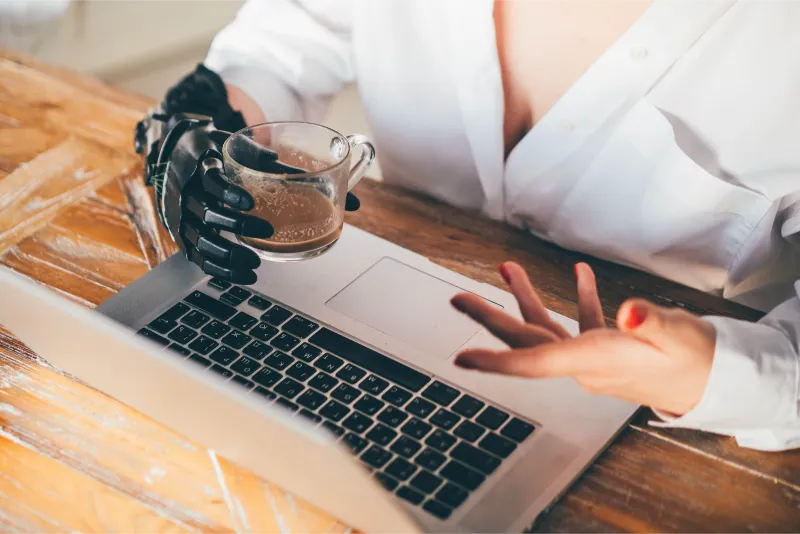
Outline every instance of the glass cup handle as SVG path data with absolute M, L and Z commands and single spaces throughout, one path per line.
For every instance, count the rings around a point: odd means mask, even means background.
M 356 164 L 351 168 L 348 183 L 348 192 L 359 182 L 373 162 L 375 158 L 376 154 L 375 148 L 368 138 L 360 133 L 346 136 L 352 150 L 358 146 L 362 146 L 362 155 Z

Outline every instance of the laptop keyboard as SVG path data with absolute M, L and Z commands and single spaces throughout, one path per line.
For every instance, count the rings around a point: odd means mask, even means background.
M 448 518 L 535 430 L 533 424 L 402 363 L 381 354 L 243 288 L 218 279 L 210 279 L 208 286 L 223 293 L 216 297 L 197 289 L 138 332 L 177 356 L 187 359 L 326 428 L 354 453 L 384 487 L 406 501 L 443 520 Z

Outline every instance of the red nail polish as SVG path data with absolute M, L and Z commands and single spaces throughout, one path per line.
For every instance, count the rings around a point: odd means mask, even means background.
M 578 265 L 580 265 L 576 263 L 575 265 L 574 263 L 574 274 L 577 279 L 578 276 Z
M 625 326 L 628 330 L 632 330 L 636 328 L 641 325 L 644 321 L 646 317 L 646 310 L 636 306 L 632 306 L 630 309 L 625 321 Z
M 501 264 L 498 269 L 501 275 L 506 283 L 509 284 L 511 283 L 510 276 L 506 267 L 505 264 Z
M 462 303 L 461 303 L 459 299 L 455 298 L 454 297 L 451 301 L 451 305 L 457 310 L 461 312 L 464 312 L 464 308 Z
M 463 358 L 457 358 L 455 361 L 456 366 L 461 367 L 461 368 L 471 370 L 476 368 L 472 363 L 467 360 Z

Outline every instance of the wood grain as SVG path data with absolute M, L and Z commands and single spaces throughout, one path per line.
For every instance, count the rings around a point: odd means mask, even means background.
M 34 532 L 90 531 L 143 532 L 201 531 L 272 532 L 344 532 L 347 526 L 129 408 L 51 367 L 0 328 L 0 530 Z M 132 127 L 150 102 L 98 81 L 9 54 L 0 55 L 0 263 L 90 308 L 101 302 L 174 253 L 175 247 L 155 218 L 150 191 L 142 185 L 140 163 L 129 146 Z M 689 431 L 656 429 L 646 424 L 653 415 L 644 410 L 577 483 L 531 527 L 538 531 L 762 531 L 791 532 L 800 527 L 800 451 L 771 454 L 740 449 L 732 439 Z M 622 300 L 634 295 L 700 312 L 756 319 L 757 312 L 639 272 L 566 251 L 508 227 L 386 185 L 363 180 L 358 189 L 363 209 L 348 216 L 351 223 L 409 248 L 469 277 L 503 287 L 495 265 L 511 258 L 524 265 L 540 289 L 547 307 L 571 317 L 576 317 L 572 264 L 588 260 L 596 270 L 609 324 Z

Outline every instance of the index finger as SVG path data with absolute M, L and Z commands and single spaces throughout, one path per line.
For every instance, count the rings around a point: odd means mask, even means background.
M 598 349 L 598 343 L 593 340 L 587 340 L 584 336 L 538 346 L 533 348 L 502 351 L 494 351 L 486 349 L 468 349 L 457 355 L 455 363 L 461 367 L 499 374 L 532 378 L 548 378 L 574 376 L 590 372 L 602 364 L 603 360 L 591 357 Z

